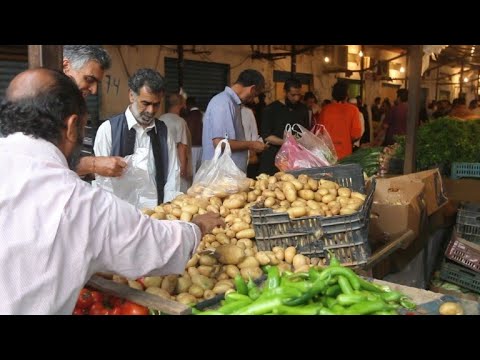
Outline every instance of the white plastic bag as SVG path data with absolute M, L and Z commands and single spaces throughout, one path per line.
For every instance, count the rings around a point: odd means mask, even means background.
M 156 189 L 150 185 L 155 183 L 154 179 L 150 178 L 148 166 L 148 149 L 138 148 L 133 155 L 129 155 L 124 158 L 127 164 L 126 168 L 122 176 L 114 178 L 96 175 L 96 185 L 114 194 L 118 197 L 126 201 L 140 209 L 145 208 L 154 208 L 157 204 L 157 196 Z
M 231 157 L 231 149 L 228 140 L 224 139 L 217 144 L 212 160 L 204 161 L 195 176 L 192 186 L 187 193 L 191 196 L 210 197 L 215 196 L 223 198 L 231 194 L 248 190 L 250 182 L 245 173 L 238 168 Z M 226 146 L 222 155 L 222 145 Z

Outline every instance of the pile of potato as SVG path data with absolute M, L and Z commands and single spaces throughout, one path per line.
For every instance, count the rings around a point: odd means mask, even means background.
M 152 209 L 144 209 L 144 213 L 155 219 L 180 220 L 189 221 L 198 214 L 202 214 L 208 211 L 218 213 L 223 217 L 226 224 L 225 228 L 215 228 L 211 234 L 204 235 L 195 255 L 188 261 L 185 272 L 180 276 L 175 275 L 143 278 L 143 285 L 137 281 L 115 276 L 114 281 L 125 283 L 132 287 L 186 304 L 193 304 L 213 297 L 234 288 L 234 278 L 239 273 L 245 280 L 256 279 L 262 276 L 261 266 L 270 264 L 279 266 L 280 271 L 293 271 L 298 272 L 307 271 L 310 266 L 324 263 L 324 259 L 307 257 L 297 253 L 294 246 L 284 249 L 276 246 L 270 251 L 259 251 L 254 240 L 255 236 L 249 208 L 257 203 L 273 209 L 277 212 L 287 212 L 291 218 L 316 215 L 331 216 L 355 212 L 361 207 L 365 199 L 365 195 L 354 192 L 347 188 L 342 188 L 336 183 L 325 180 L 315 180 L 305 175 L 299 175 L 297 179 L 293 175 L 280 172 L 274 176 L 260 175 L 256 181 L 250 178 L 250 191 L 230 195 L 224 199 L 214 196 L 207 199 L 181 195 L 170 203 L 160 205 Z

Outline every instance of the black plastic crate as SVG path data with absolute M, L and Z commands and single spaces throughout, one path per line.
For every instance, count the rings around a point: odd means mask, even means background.
M 444 260 L 441 267 L 440 274 L 441 279 L 471 290 L 477 293 L 480 293 L 480 274 L 472 270 L 457 264 L 448 260 Z
M 475 243 L 480 244 L 480 203 L 462 203 L 462 204 L 458 211 L 457 216 L 457 231 L 459 236 L 464 239 Z

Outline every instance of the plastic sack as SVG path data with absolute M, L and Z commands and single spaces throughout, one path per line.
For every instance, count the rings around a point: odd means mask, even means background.
M 157 196 L 156 189 L 153 191 L 150 184 L 156 182 L 150 178 L 148 166 L 148 149 L 138 148 L 135 153 L 124 158 L 127 164 L 123 175 L 119 177 L 105 177 L 96 175 L 95 185 L 111 192 L 118 197 L 126 201 L 140 209 L 145 208 L 154 208 L 157 204 Z
M 275 166 L 282 171 L 286 171 L 298 169 L 318 167 L 326 166 L 325 161 L 316 156 L 302 145 L 298 143 L 294 135 L 293 136 L 291 127 L 288 123 L 285 129 L 285 140 L 278 152 L 275 158 Z
M 316 156 L 325 161 L 327 166 L 330 165 L 334 165 L 338 159 L 336 151 L 330 136 L 328 132 L 324 126 L 319 124 L 315 124 L 311 131 L 298 124 L 294 124 L 291 129 L 297 131 L 297 138 L 299 143 L 312 152 Z
M 231 149 L 228 140 L 224 139 L 217 144 L 212 160 L 204 161 L 195 176 L 192 186 L 186 193 L 191 196 L 198 196 L 206 198 L 214 196 L 221 198 L 227 197 L 228 195 L 248 190 L 251 181 L 246 177 L 246 174 L 239 169 L 231 158 Z M 226 145 L 222 155 L 222 145 Z

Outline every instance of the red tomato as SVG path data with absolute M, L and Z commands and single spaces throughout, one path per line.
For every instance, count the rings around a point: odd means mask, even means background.
M 121 307 L 121 305 L 123 305 L 126 300 L 124 299 L 113 296 L 112 297 L 110 301 L 111 301 L 112 307 Z
M 111 315 L 123 315 L 122 312 L 122 307 L 120 306 L 115 306 L 112 310 Z
M 150 313 L 149 312 L 148 308 L 129 301 L 126 301 L 121 307 L 122 311 L 122 315 L 147 315 Z
M 101 292 L 93 290 L 92 289 L 91 294 L 94 300 L 94 303 L 99 302 L 103 302 L 104 300 L 104 296 Z
M 104 306 L 105 305 L 101 302 L 95 302 L 91 307 L 89 311 L 89 315 L 111 315 L 112 311 L 112 309 L 110 309 Z
M 79 296 L 77 300 L 76 307 L 83 309 L 89 308 L 94 302 L 94 297 L 93 299 L 92 294 L 89 289 L 83 288 L 80 292 Z
M 75 308 L 73 312 L 73 315 L 87 315 L 88 313 L 87 309 L 76 307 Z

